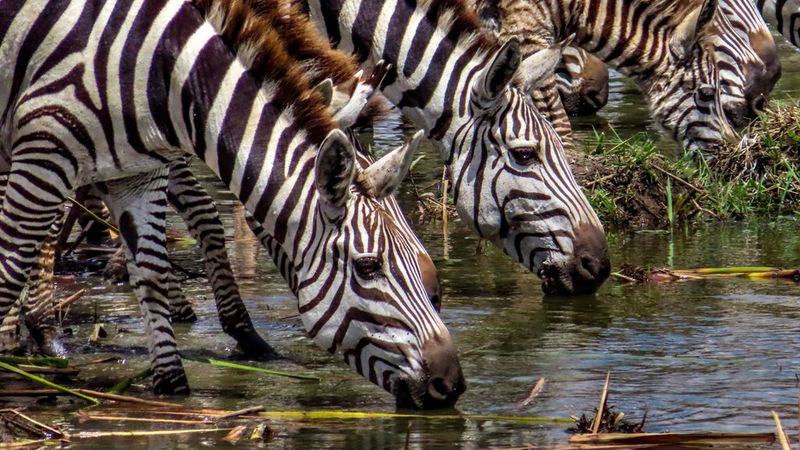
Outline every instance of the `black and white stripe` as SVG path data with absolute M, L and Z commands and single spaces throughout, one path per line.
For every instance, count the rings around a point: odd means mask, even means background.
M 800 3 L 796 0 L 756 0 L 757 5 L 763 16 L 766 21 L 775 27 L 776 30 L 787 39 L 796 47 L 800 47 Z
M 1 67 L 0 107 L 4 110 L 3 132 L 11 165 L 0 221 L 0 316 L 5 316 L 22 289 L 37 253 L 66 196 L 79 186 L 98 182 L 127 245 L 131 283 L 143 307 L 153 361 L 155 391 L 170 394 L 189 390 L 175 345 L 166 297 L 169 266 L 165 251 L 164 224 L 168 178 L 167 165 L 186 152 L 196 154 L 214 170 L 290 257 L 298 280 L 297 294 L 305 325 L 321 345 L 349 356 L 367 377 L 419 407 L 453 403 L 463 389 L 463 379 L 449 334 L 430 303 L 419 260 L 428 256 L 404 220 L 382 198 L 399 179 L 385 173 L 403 174 L 395 153 L 364 170 L 356 167 L 352 149 L 343 134 L 333 130 L 318 96 L 303 88 L 298 69 L 273 65 L 266 71 L 258 60 L 281 61 L 279 42 L 231 43 L 242 30 L 229 28 L 243 4 L 144 0 L 114 2 L 53 0 L 48 2 L 3 1 L 0 5 L 0 49 L 15 62 Z
M 727 138 L 731 131 L 730 124 L 738 125 L 755 114 L 757 103 L 753 98 L 768 93 L 772 86 L 767 79 L 752 87 L 752 81 L 765 72 L 764 63 L 748 40 L 736 31 L 715 0 L 546 0 L 542 1 L 512 0 L 502 3 L 501 35 L 505 37 L 524 35 L 524 53 L 531 53 L 567 35 L 576 34 L 575 44 L 597 56 L 607 64 L 636 81 L 644 93 L 657 122 L 686 148 L 702 150 Z M 540 101 L 537 106 L 551 107 L 558 102 L 556 89 L 546 86 L 536 91 Z M 717 107 L 707 108 L 698 89 L 719 91 L 722 100 L 712 103 L 724 106 L 724 111 L 718 111 Z M 557 128 L 570 126 L 559 122 Z
M 483 31 L 473 11 L 460 0 L 436 0 L 417 2 L 409 0 L 310 0 L 308 6 L 311 16 L 341 50 L 353 52 L 363 60 L 384 60 L 396 67 L 382 87 L 383 94 L 426 132 L 443 157 L 453 181 L 453 194 L 459 215 L 483 237 L 493 242 L 526 267 L 543 277 L 545 291 L 564 293 L 594 292 L 608 275 L 608 255 L 602 227 L 572 175 L 561 140 L 521 91 L 508 86 L 512 79 L 534 84 L 555 66 L 560 49 L 548 49 L 521 61 L 517 44 L 512 42 L 503 46 Z

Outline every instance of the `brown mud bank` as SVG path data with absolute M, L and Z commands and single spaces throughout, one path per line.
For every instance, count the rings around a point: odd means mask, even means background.
M 741 133 L 741 141 L 722 146 L 704 155 L 685 155 L 677 158 L 663 155 L 654 139 L 643 133 L 624 140 L 613 132 L 596 132 L 594 138 L 577 145 L 579 150 L 570 155 L 574 173 L 604 223 L 614 228 L 662 228 L 674 223 L 708 219 L 733 220 L 763 216 L 791 215 L 800 211 L 800 108 L 792 104 L 774 104 Z

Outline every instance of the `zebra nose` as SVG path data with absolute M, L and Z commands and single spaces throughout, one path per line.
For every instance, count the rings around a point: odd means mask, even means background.
M 607 239 L 602 228 L 592 225 L 584 225 L 576 230 L 574 262 L 571 276 L 574 294 L 590 294 L 595 292 L 610 275 L 610 264 Z
M 423 409 L 431 409 L 448 408 L 453 406 L 466 389 L 466 384 L 455 347 L 450 337 L 446 335 L 429 340 L 423 347 L 423 357 L 428 373 L 427 389 L 423 397 L 421 405 Z
M 538 272 L 543 281 L 542 289 L 546 294 L 569 295 L 591 294 L 595 292 L 610 275 L 610 264 L 607 241 L 602 228 L 594 225 L 583 225 L 575 230 L 574 249 L 572 257 L 566 263 L 559 265 L 543 265 Z

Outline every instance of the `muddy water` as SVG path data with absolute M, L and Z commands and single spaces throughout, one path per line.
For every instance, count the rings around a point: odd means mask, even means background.
M 647 409 L 649 431 L 771 431 L 770 409 L 778 410 L 793 430 L 800 390 L 800 286 L 790 282 L 729 280 L 675 283 L 658 286 L 628 286 L 609 281 L 594 297 L 543 298 L 538 280 L 491 247 L 480 248 L 477 239 L 456 219 L 444 233 L 440 221 L 419 221 L 411 185 L 405 185 L 400 199 L 438 266 L 444 289 L 443 316 L 457 342 L 469 388 L 457 406 L 462 413 L 564 418 L 593 411 L 606 372 L 612 371 L 611 404 L 637 422 Z M 319 383 L 301 382 L 185 362 L 194 394 L 184 402 L 187 408 L 207 407 L 233 409 L 262 404 L 271 410 L 345 410 L 394 412 L 392 397 L 355 375 L 338 358 L 325 354 L 306 337 L 295 313 L 295 301 L 244 225 L 240 209 L 228 193 L 215 189 L 227 226 L 234 265 L 249 310 L 261 332 L 288 359 L 265 366 L 315 374 L 323 380 Z M 535 444 L 547 448 L 567 443 L 564 423 L 524 424 L 499 420 L 429 420 L 421 418 L 311 421 L 272 420 L 274 448 L 404 448 L 479 448 Z M 800 266 L 800 221 L 788 217 L 746 223 L 702 224 L 668 233 L 613 233 L 610 238 L 613 265 L 628 264 L 683 267 L 737 265 Z M 104 387 L 147 366 L 145 343 L 137 304 L 124 286 L 107 286 L 97 277 L 61 282 L 61 296 L 85 286 L 91 293 L 72 308 L 67 324 L 73 334 L 67 341 L 78 362 L 121 353 L 125 363 L 101 365 L 81 371 L 81 383 Z M 203 280 L 186 281 L 185 290 L 195 302 L 199 322 L 176 325 L 180 348 L 185 352 L 228 355 L 234 342 L 220 331 L 210 293 Z M 629 82 L 615 78 L 611 104 L 597 120 L 580 122 L 579 135 L 608 121 L 624 134 L 652 128 L 652 123 L 640 121 L 645 107 Z M 222 439 L 224 433 L 175 437 L 119 437 L 76 441 L 75 448 L 165 448 L 230 447 Z M 56 419 L 73 430 L 137 430 L 172 429 L 180 426 L 94 421 L 80 423 L 73 414 L 77 406 L 62 398 L 56 408 L 20 399 L 39 417 Z M 380 155 L 409 131 L 396 116 L 374 128 L 374 146 Z M 419 187 L 440 177 L 441 164 L 431 148 L 425 146 L 413 177 Z M 800 80 L 792 75 L 800 65 L 800 59 L 793 54 L 785 65 L 780 95 L 797 97 Z M 192 270 L 202 270 L 195 248 L 175 247 L 172 252 L 180 265 Z M 543 393 L 529 408 L 519 411 L 515 408 L 540 376 L 548 379 Z M 110 335 L 99 347 L 85 344 L 94 322 L 105 323 Z M 142 417 L 135 409 L 100 407 L 99 412 Z M 5 389 L 23 385 L 4 375 L 0 380 Z M 180 221 L 172 216 L 172 228 L 182 228 Z M 143 394 L 146 385 L 132 390 Z

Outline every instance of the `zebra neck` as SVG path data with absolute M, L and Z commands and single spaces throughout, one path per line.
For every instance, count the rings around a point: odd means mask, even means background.
M 355 53 L 362 60 L 383 60 L 395 67 L 383 84 L 382 93 L 419 127 L 423 128 L 445 158 L 449 156 L 450 146 L 443 144 L 452 138 L 454 108 L 464 107 L 470 83 L 480 68 L 487 64 L 488 55 L 478 55 L 479 49 L 475 35 L 467 30 L 453 30 L 454 14 L 441 14 L 436 22 L 423 6 L 412 0 L 308 0 L 311 17 L 336 45 L 339 50 Z
M 206 163 L 261 225 L 284 248 L 290 259 L 295 255 L 292 250 L 309 242 L 319 198 L 314 185 L 314 165 L 317 147 L 325 130 L 319 127 L 310 129 L 294 116 L 295 108 L 289 108 L 276 102 L 281 83 L 254 79 L 242 63 L 219 38 L 211 26 L 205 22 L 188 39 L 177 57 L 170 61 L 169 115 L 171 120 L 160 128 L 172 129 L 182 148 L 195 154 Z

